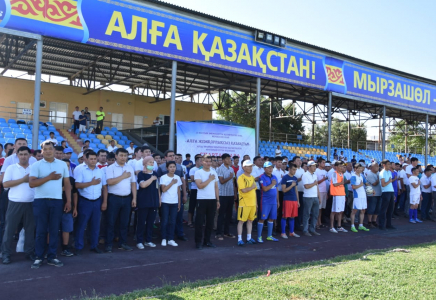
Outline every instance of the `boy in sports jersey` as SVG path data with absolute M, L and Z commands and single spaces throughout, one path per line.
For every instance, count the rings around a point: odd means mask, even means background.
M 277 187 L 279 183 L 278 179 L 272 174 L 274 166 L 270 161 L 264 163 L 264 174 L 261 175 L 259 180 L 261 191 L 261 214 L 258 223 L 257 228 L 258 232 L 258 236 L 257 243 L 263 243 L 262 236 L 262 230 L 264 226 L 264 221 L 268 219 L 268 231 L 267 240 L 271 241 L 278 242 L 278 240 L 272 236 L 274 222 L 277 218 L 277 210 L 280 206 L 279 202 L 279 198 L 278 194 Z
M 364 167 L 359 164 L 354 164 L 354 174 L 350 177 L 351 186 L 353 190 L 353 208 L 350 216 L 351 220 L 351 232 L 358 232 L 354 224 L 355 216 L 358 210 L 360 210 L 359 225 L 358 230 L 369 231 L 363 224 L 364 217 L 367 206 L 367 198 L 365 188 L 366 185 L 370 185 L 362 174 Z
M 283 194 L 282 216 L 281 221 L 281 237 L 287 240 L 286 230 L 286 220 L 288 220 L 289 226 L 289 237 L 301 237 L 294 232 L 294 220 L 298 215 L 298 209 L 300 205 L 298 192 L 297 188 L 298 180 L 295 174 L 297 170 L 297 166 L 291 162 L 289 165 L 289 173 L 283 176 L 281 183 Z
M 345 208 L 345 183 L 346 183 L 344 175 L 345 168 L 342 161 L 338 161 L 335 163 L 336 171 L 332 173 L 330 187 L 330 193 L 333 197 L 332 210 L 330 216 L 330 223 L 331 227 L 330 232 L 334 233 L 343 232 L 349 232 L 344 229 L 341 225 L 342 214 Z M 335 216 L 338 224 L 337 231 L 334 227 Z
M 237 217 L 239 222 L 237 227 L 238 239 L 238 246 L 244 246 L 245 244 L 242 240 L 242 236 L 243 224 L 247 221 L 247 244 L 256 244 L 256 241 L 251 237 L 253 220 L 257 217 L 256 210 L 257 212 L 256 187 L 255 178 L 251 174 L 254 164 L 249 160 L 245 160 L 242 165 L 244 171 L 245 172 L 238 177 L 237 181 L 239 196 L 238 216 Z
M 421 200 L 422 200 L 421 190 L 420 188 L 421 184 L 420 180 L 418 176 L 420 172 L 420 167 L 413 167 L 411 171 L 413 175 L 409 177 L 410 189 L 410 197 L 409 222 L 412 223 L 422 223 L 422 221 L 418 219 L 418 215 L 417 210 Z

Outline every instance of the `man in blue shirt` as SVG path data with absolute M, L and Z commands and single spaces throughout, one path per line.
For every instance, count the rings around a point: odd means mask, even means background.
M 29 179 L 29 187 L 35 188 L 34 211 L 36 226 L 36 230 L 35 249 L 36 259 L 31 268 L 37 269 L 42 265 L 44 252 L 47 244 L 47 230 L 49 234 L 49 245 L 47 255 L 47 264 L 59 267 L 64 265 L 56 257 L 59 232 L 63 211 L 68 212 L 71 210 L 71 186 L 69 178 L 69 171 L 66 163 L 60 160 L 55 159 L 54 154 L 54 143 L 47 141 L 42 143 L 42 149 L 43 159 L 33 164 L 31 168 Z M 66 199 L 65 206 L 62 198 L 62 182 L 63 180 Z
M 75 202 L 75 212 L 78 216 L 75 240 L 76 255 L 80 255 L 84 245 L 84 233 L 89 221 L 90 238 L 91 240 L 90 250 L 100 255 L 103 251 L 98 248 L 98 240 L 100 224 L 101 211 L 105 211 L 107 207 L 107 195 L 108 197 L 105 173 L 96 166 L 97 162 L 97 154 L 92 150 L 86 153 L 87 164 L 78 171 L 76 175 L 76 187 L 79 192 L 78 206 Z
M 386 159 L 381 162 L 383 169 L 380 173 L 379 178 L 382 192 L 381 199 L 381 206 L 380 211 L 378 216 L 379 224 L 379 230 L 392 229 L 397 229 L 391 225 L 391 221 L 393 212 L 395 197 L 394 193 L 393 182 L 396 184 L 396 180 L 392 178 L 392 174 L 390 169 L 391 165 L 389 160 Z
M 268 161 L 263 164 L 264 169 L 264 173 L 260 176 L 259 180 L 261 191 L 261 212 L 257 227 L 258 227 L 258 236 L 257 243 L 263 243 L 262 236 L 262 230 L 264 225 L 264 221 L 268 218 L 268 231 L 267 240 L 277 242 L 278 240 L 273 237 L 272 234 L 274 222 L 277 218 L 277 210 L 279 206 L 279 199 L 278 194 L 277 187 L 280 183 L 276 177 L 272 174 L 274 166 L 271 162 Z

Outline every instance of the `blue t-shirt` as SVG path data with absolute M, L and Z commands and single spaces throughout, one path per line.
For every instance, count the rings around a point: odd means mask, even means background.
M 385 182 L 389 181 L 392 177 L 391 171 L 385 171 L 384 169 L 380 172 L 379 177 L 380 175 L 380 184 L 382 193 L 385 192 L 394 192 L 393 185 L 394 184 L 390 183 L 384 187 L 382 185 L 382 179 L 386 180 L 385 181 Z
M 283 194 L 283 200 L 286 201 L 297 201 L 297 199 L 296 190 L 298 185 L 297 185 L 296 186 Z M 298 180 L 297 177 L 287 174 L 282 177 L 281 185 L 286 185 L 286 189 L 287 188 L 292 185 L 293 182 L 296 182 L 298 184 Z
M 86 125 L 86 120 L 87 122 L 86 116 L 82 115 L 80 115 L 79 118 L 79 124 L 82 125 Z
M 151 183 L 148 187 L 144 188 L 139 187 L 137 197 L 137 208 L 159 208 L 159 201 L 158 186 L 159 180 L 157 179 Z M 138 184 L 143 181 L 149 180 L 153 175 L 158 177 L 156 172 L 150 173 L 145 173 L 141 171 L 138 175 L 138 179 L 137 180 Z
M 262 200 L 262 204 L 277 204 L 277 187 L 280 183 L 274 175 L 271 175 L 271 177 L 267 176 L 265 173 L 260 176 L 260 180 L 259 181 L 262 186 L 266 187 L 272 184 L 272 180 L 276 180 L 276 185 L 266 192 L 265 192 L 261 189 Z
M 399 180 L 395 181 L 392 183 L 394 191 L 395 196 L 399 195 L 398 194 L 398 181 Z M 398 176 L 396 171 L 391 171 L 392 177 L 394 179 Z
M 196 165 L 190 160 L 185 160 L 181 163 L 188 168 L 187 169 L 187 170 L 189 174 L 189 170 Z M 191 163 L 191 166 L 189 167 L 187 167 L 190 163 Z

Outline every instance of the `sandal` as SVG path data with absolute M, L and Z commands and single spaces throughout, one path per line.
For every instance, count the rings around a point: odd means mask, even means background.
M 235 238 L 235 236 L 229 233 L 230 234 L 224 234 L 224 237 L 229 238 Z
M 223 236 L 221 235 L 216 235 L 215 238 L 221 241 L 224 240 Z

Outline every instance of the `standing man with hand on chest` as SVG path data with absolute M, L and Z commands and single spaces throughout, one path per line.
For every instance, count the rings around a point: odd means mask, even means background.
M 107 235 L 105 251 L 110 253 L 112 250 L 112 245 L 114 238 L 115 224 L 118 216 L 120 216 L 120 238 L 118 243 L 118 249 L 128 251 L 134 250 L 129 246 L 127 244 L 127 234 L 129 223 L 129 219 L 131 211 L 131 207 L 136 207 L 136 198 L 137 194 L 135 173 L 132 167 L 126 164 L 128 154 L 127 150 L 121 148 L 116 150 L 116 162 L 106 168 L 106 179 L 108 186 L 108 194 L 109 192 L 107 210 Z
M 43 159 L 33 164 L 31 168 L 29 180 L 29 186 L 35 189 L 34 213 L 36 224 L 36 233 L 35 250 L 36 258 L 31 268 L 37 269 L 42 265 L 44 252 L 47 241 L 47 230 L 49 234 L 49 244 L 47 256 L 47 264 L 59 267 L 64 265 L 56 257 L 60 225 L 63 211 L 69 212 L 71 208 L 71 186 L 69 178 L 69 172 L 67 164 L 60 160 L 54 159 L 54 144 L 51 142 L 43 142 L 42 149 Z M 64 190 L 67 198 L 65 206 L 62 197 L 62 180 L 64 184 Z

